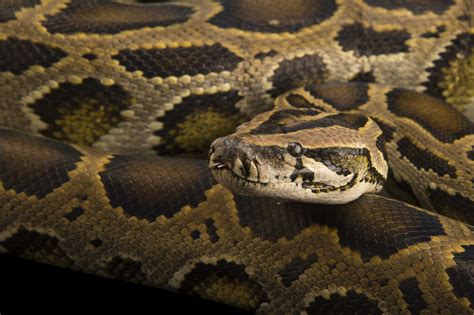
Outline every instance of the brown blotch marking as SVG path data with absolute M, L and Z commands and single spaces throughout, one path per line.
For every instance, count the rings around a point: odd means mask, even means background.
M 29 196 L 34 195 L 41 198 L 70 180 L 68 172 L 77 168 L 76 164 L 81 160 L 81 153 L 70 145 L 52 140 L 37 137 L 33 137 L 25 134 L 7 129 L 0 129 L 0 176 L 4 189 L 8 190 L 12 189 L 18 193 L 23 192 Z
M 84 80 L 81 84 L 63 83 L 56 89 L 39 100 L 35 104 L 30 107 L 36 115 L 40 117 L 42 121 L 48 124 L 48 127 L 40 132 L 48 137 L 59 139 L 80 145 L 91 145 L 97 141 L 100 137 L 125 119 L 120 113 L 124 110 L 129 109 L 133 102 L 131 95 L 127 92 L 119 85 L 105 86 L 95 79 L 89 78 Z
M 255 55 L 254 58 L 261 60 L 272 57 L 278 54 L 275 50 L 272 49 L 266 52 L 260 52 Z
M 370 72 L 360 72 L 351 79 L 350 82 L 357 82 L 372 83 L 376 82 L 376 78 L 372 71 L 368 71 Z
M 198 230 L 193 230 L 190 235 L 194 241 L 195 240 L 196 240 L 200 238 L 201 234 L 202 233 Z
M 101 239 L 97 238 L 92 240 L 91 239 L 90 244 L 97 248 L 101 246 L 102 246 L 103 242 Z
M 357 130 L 365 126 L 369 120 L 366 116 L 356 114 L 344 113 L 340 113 L 332 116 L 328 116 L 327 118 L 335 121 L 337 125 L 344 126 L 344 127 L 352 129 Z
M 105 170 L 99 173 L 111 205 L 115 208 L 120 207 L 124 210 L 126 215 L 153 221 L 160 216 L 170 218 L 184 206 L 197 207 L 199 203 L 207 200 L 204 192 L 214 185 L 214 180 L 209 172 L 205 161 L 191 164 L 176 158 L 171 159 L 152 156 L 130 155 L 117 155 L 106 165 Z M 179 187 L 169 186 L 169 182 L 180 182 Z
M 300 109 L 283 109 L 274 111 L 270 117 L 262 124 L 283 124 L 284 121 L 299 122 L 301 117 L 308 116 L 312 117 L 313 116 L 317 116 L 320 112 L 316 110 L 309 108 L 304 108 Z
M 410 118 L 427 130 L 440 141 L 445 142 L 452 142 L 474 132 L 474 125 L 469 119 L 453 108 L 442 101 L 427 95 L 413 91 L 401 89 L 394 89 L 386 94 L 389 110 L 400 117 Z
M 63 249 L 59 245 L 59 239 L 49 235 L 40 233 L 36 231 L 32 231 L 25 228 L 21 228 L 0 244 L 7 249 L 8 252 L 13 255 L 28 259 L 65 268 L 71 267 L 73 265 L 73 261 L 68 257 Z
M 388 193 L 396 199 L 418 207 L 422 207 L 421 206 L 415 193 L 412 186 L 407 182 L 403 180 L 397 181 L 394 176 L 393 172 L 390 168 L 388 172 L 388 177 L 384 188 Z
M 281 281 L 284 286 L 288 287 L 304 273 L 306 269 L 310 268 L 312 264 L 316 262 L 318 258 L 316 254 L 312 253 L 305 258 L 304 259 L 299 256 L 295 258 L 282 269 L 279 273 L 281 277 Z
M 393 140 L 395 131 L 396 131 L 395 127 L 393 127 L 385 123 L 378 119 L 374 118 L 371 119 L 374 120 L 382 131 L 384 139 L 387 142 L 389 142 Z
M 441 176 L 448 175 L 452 178 L 456 178 L 456 167 L 449 165 L 447 161 L 437 156 L 432 153 L 427 149 L 421 149 L 413 142 L 407 137 L 404 137 L 397 142 L 398 150 L 402 156 L 407 158 L 415 167 L 419 169 L 423 169 L 427 171 L 431 169 L 436 173 Z
M 260 304 L 269 301 L 262 287 L 253 279 L 249 276 L 245 270 L 245 266 L 222 259 L 215 264 L 207 264 L 200 262 L 186 275 L 180 286 L 179 291 L 189 294 L 196 295 L 223 303 L 232 305 L 249 310 L 256 310 Z
M 472 146 L 472 149 L 466 153 L 468 158 L 473 161 L 474 161 L 474 146 Z
M 446 28 L 443 24 L 442 26 L 438 26 L 436 27 L 436 31 L 432 32 L 428 32 L 421 34 L 421 37 L 426 38 L 439 38 L 441 34 L 442 33 L 446 31 Z
M 383 134 L 381 135 L 379 135 L 376 140 L 376 146 L 378 150 L 382 153 L 384 160 L 388 162 L 388 157 L 387 152 L 385 146 L 385 138 Z
M 453 292 L 456 296 L 460 298 L 464 297 L 468 299 L 473 306 L 474 304 L 474 245 L 463 245 L 464 252 L 458 253 L 454 253 L 455 266 L 448 268 L 446 271 L 449 277 L 449 281 L 453 288 Z
M 426 70 L 429 74 L 427 81 L 423 85 L 427 88 L 426 93 L 437 98 L 444 99 L 443 94 L 444 89 L 439 84 L 444 80 L 445 74 L 444 70 L 450 66 L 453 61 L 458 59 L 461 56 L 468 56 L 471 52 L 474 45 L 474 34 L 468 33 L 461 33 L 454 38 L 448 47 L 447 46 L 441 54 L 440 52 L 439 58 L 433 62 L 434 66 Z
M 13 1 L 2 1 L 0 4 L 0 23 L 5 22 L 16 19 L 16 13 L 22 10 L 22 9 L 31 8 L 35 6 L 40 3 L 40 0 L 17 0 Z
M 377 280 L 381 287 L 383 287 L 387 285 L 389 281 L 389 279 L 383 276 L 382 276 Z
M 366 295 L 357 293 L 353 290 L 349 290 L 344 297 L 336 293 L 331 294 L 329 300 L 319 296 L 315 298 L 305 310 L 310 314 L 350 314 L 350 310 L 357 310 L 357 314 L 382 314 L 382 311 L 378 307 L 378 301 L 370 299 Z
M 32 66 L 37 65 L 47 68 L 68 55 L 62 50 L 58 48 L 48 46 L 40 43 L 36 43 L 26 40 L 22 40 L 14 38 L 8 38 L 5 40 L 0 41 L 0 72 L 10 71 L 14 74 L 19 75 Z
M 216 243 L 219 239 L 219 237 L 217 233 L 217 229 L 214 223 L 216 222 L 211 218 L 205 220 L 205 223 L 207 231 L 208 236 L 209 234 L 209 239 L 212 243 Z
M 97 59 L 99 57 L 95 54 L 91 53 L 85 53 L 87 54 L 83 54 L 82 57 L 90 61 Z
M 337 9 L 337 3 L 333 0 L 313 0 L 309 1 L 301 0 L 288 1 L 282 0 L 265 0 L 261 1 L 245 0 L 240 1 L 228 0 L 219 0 L 224 9 L 208 21 L 208 22 L 221 28 L 234 28 L 247 31 L 276 33 L 287 32 L 291 33 L 296 32 L 305 27 L 321 23 L 332 16 Z
M 344 51 L 353 51 L 356 56 L 365 56 L 391 54 L 403 52 L 408 52 L 409 48 L 406 43 L 411 37 L 409 33 L 403 30 L 399 30 L 383 31 L 379 32 L 369 27 L 365 27 L 359 23 L 353 23 L 355 24 L 345 25 L 339 32 L 336 39 Z
M 123 258 L 119 256 L 115 256 L 105 267 L 107 274 L 116 279 L 138 283 L 142 283 L 146 281 L 146 274 L 142 270 L 142 263 L 128 258 Z
M 290 133 L 309 129 L 330 127 L 333 126 L 340 126 L 356 130 L 366 125 L 368 121 L 367 117 L 359 115 L 344 113 L 335 114 L 333 115 L 320 118 L 315 117 L 313 120 L 305 120 L 301 121 L 297 118 L 305 116 L 315 116 L 321 112 L 311 109 L 283 109 L 274 112 L 268 119 L 255 128 L 251 130 L 251 134 L 255 135 L 266 134 Z
M 430 11 L 438 14 L 442 14 L 452 6 L 454 2 L 451 0 L 400 0 L 396 1 L 390 0 L 364 0 L 365 3 L 372 6 L 384 8 L 390 10 L 402 9 L 403 8 L 408 10 L 417 15 L 420 14 L 424 14 Z
M 411 314 L 418 314 L 428 306 L 427 302 L 423 298 L 423 293 L 418 286 L 419 284 L 416 278 L 409 278 L 400 282 L 399 289 L 403 294 L 403 298 L 408 305 L 408 309 L 410 310 Z
M 287 95 L 286 99 L 289 105 L 290 105 L 297 108 L 312 108 L 323 111 L 325 110 L 321 107 L 316 105 L 310 102 L 304 97 L 298 94 L 292 94 L 294 93 Z
M 72 222 L 76 220 L 83 214 L 84 214 L 85 210 L 82 207 L 78 206 L 80 207 L 75 207 L 68 213 L 64 216 L 69 222 Z
M 368 85 L 361 83 L 345 83 L 341 84 L 335 83 L 337 84 L 327 84 L 310 86 L 306 86 L 305 89 L 311 93 L 315 98 L 319 98 L 336 109 L 343 111 L 355 109 L 367 102 L 369 98 L 368 93 Z
M 463 22 L 467 22 L 471 21 L 471 15 L 469 14 L 464 14 L 457 17 L 458 20 Z
M 269 92 L 273 98 L 288 90 L 302 86 L 319 84 L 323 82 L 327 79 L 328 71 L 323 59 L 317 55 L 304 55 L 306 56 L 296 58 L 289 60 L 285 60 L 280 63 L 271 80 L 273 84 L 273 88 Z
M 362 260 L 365 262 L 376 256 L 385 259 L 402 249 L 421 242 L 429 241 L 432 236 L 446 235 L 438 218 L 400 202 L 372 195 L 363 195 L 358 199 L 346 205 L 335 205 L 331 206 L 316 204 L 308 204 L 287 202 L 279 204 L 266 198 L 248 197 L 234 195 L 240 226 L 250 228 L 254 236 L 275 242 L 282 237 L 291 240 L 303 230 L 313 225 L 326 225 L 337 230 L 340 247 L 348 247 L 352 250 L 360 253 Z M 378 222 L 375 226 L 374 222 Z
M 67 5 L 65 9 L 56 14 L 46 16 L 46 20 L 42 22 L 43 26 L 51 33 L 57 33 L 70 34 L 79 32 L 84 33 L 107 34 L 115 34 L 123 31 L 139 29 L 145 27 L 167 26 L 182 23 L 188 20 L 193 15 L 193 9 L 188 7 L 176 4 L 161 4 L 157 6 L 134 5 L 130 4 L 117 3 L 110 1 L 84 0 L 76 0 Z
M 132 50 L 126 49 L 122 50 L 116 55 L 113 58 L 119 61 L 121 65 L 131 72 L 139 70 L 143 72 L 144 76 L 148 78 L 159 77 L 178 76 L 188 75 L 207 74 L 212 72 L 233 71 L 243 59 L 235 54 L 225 47 L 217 43 L 210 45 L 157 49 L 140 49 Z
M 187 150 L 178 143 L 176 138 L 180 135 L 180 125 L 184 122 L 186 118 L 206 111 L 206 110 L 222 114 L 226 117 L 235 117 L 236 120 L 240 121 L 242 116 L 235 105 L 243 98 L 235 90 L 228 92 L 224 92 L 207 95 L 192 95 L 183 99 L 182 103 L 175 105 L 175 107 L 157 120 L 163 123 L 163 128 L 153 133 L 162 139 L 161 143 L 153 148 L 161 154 L 180 153 Z M 236 126 L 229 126 L 229 120 L 226 120 L 226 126 L 223 130 L 215 129 L 210 134 L 209 130 L 216 126 L 206 126 L 207 130 L 203 130 L 199 126 L 195 126 L 197 132 L 203 138 L 205 134 L 207 139 L 202 139 L 202 149 L 208 149 L 212 141 L 218 137 L 227 135 L 233 132 Z
M 309 116 L 309 117 L 318 115 L 320 112 L 316 110 L 305 108 L 301 109 L 287 109 L 277 110 L 266 120 L 250 131 L 251 134 L 266 134 L 287 133 L 289 127 L 302 124 L 302 122 L 307 121 L 302 119 L 302 117 Z
M 434 190 L 428 188 L 428 194 L 429 200 L 431 204 L 439 213 L 444 215 L 461 221 L 474 226 L 474 201 L 470 200 L 469 198 L 461 196 L 460 194 L 450 195 L 445 191 L 438 188 Z

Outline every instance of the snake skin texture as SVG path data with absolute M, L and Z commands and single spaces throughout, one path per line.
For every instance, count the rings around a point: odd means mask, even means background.
M 362 313 L 440 313 L 469 314 L 474 300 L 472 262 L 474 235 L 471 227 L 457 221 L 379 196 L 365 195 L 353 203 L 337 206 L 291 203 L 278 203 L 271 199 L 234 195 L 213 180 L 204 161 L 128 155 L 107 156 L 59 142 L 34 137 L 3 128 L 0 134 L 1 204 L 0 221 L 4 227 L 0 236 L 1 249 L 13 254 L 59 266 L 179 291 L 266 313 L 291 312 L 321 313 L 353 310 Z
M 473 314 L 474 297 L 474 195 L 473 190 L 474 162 L 474 17 L 472 0 L 298 0 L 294 1 L 200 0 L 154 4 L 133 4 L 102 0 L 0 0 L 0 241 L 0 252 L 54 265 L 194 295 L 260 313 Z M 367 121 L 375 122 L 381 130 L 385 144 L 367 151 L 389 161 L 391 178 L 424 209 L 394 199 L 367 194 L 348 204 L 334 206 L 288 202 L 233 194 L 213 179 L 205 160 L 155 156 L 204 152 L 215 138 L 231 134 L 239 124 L 281 104 L 295 108 L 313 108 L 336 116 L 335 111 L 372 117 L 356 128 L 363 130 Z M 320 84 L 332 81 L 357 83 Z

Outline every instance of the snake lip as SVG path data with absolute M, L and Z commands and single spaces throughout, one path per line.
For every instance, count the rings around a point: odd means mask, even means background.
M 215 157 L 215 156 L 214 152 L 210 152 L 208 160 L 209 158 L 208 164 L 209 162 L 209 167 L 213 170 L 232 169 L 233 165 L 231 161 L 230 160 L 225 158 Z
M 216 159 L 211 162 L 212 163 L 210 166 L 212 172 L 216 174 L 228 173 L 233 180 L 238 179 L 241 183 L 245 182 L 249 183 L 265 185 L 266 183 L 262 182 L 258 180 L 253 180 L 250 178 L 241 174 L 235 172 L 234 170 L 233 163 L 228 160 L 224 160 Z
M 219 169 L 225 168 L 228 167 L 224 164 L 222 163 L 218 163 L 214 165 L 214 168 Z
M 211 169 L 215 169 L 220 170 L 225 168 L 229 168 L 228 167 L 225 163 L 219 162 L 215 162 L 211 165 Z
M 233 171 L 232 168 L 228 168 L 227 166 L 220 169 L 217 169 L 216 173 L 220 173 L 221 175 L 219 176 L 227 176 L 222 174 L 222 173 L 226 173 L 228 177 L 229 175 L 230 180 L 237 180 L 240 185 L 252 184 L 253 185 L 265 186 L 270 183 L 265 183 L 258 180 L 253 180 L 251 179 L 238 174 Z

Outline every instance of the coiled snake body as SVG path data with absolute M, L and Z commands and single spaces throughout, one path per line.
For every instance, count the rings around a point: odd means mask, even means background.
M 474 301 L 474 245 L 473 224 L 474 128 L 471 120 L 450 105 L 455 106 L 471 118 L 474 94 L 472 1 L 354 1 L 199 1 L 142 5 L 93 0 L 19 0 L 0 2 L 0 174 L 0 251 L 51 264 L 192 294 L 247 309 L 268 313 L 438 313 L 471 314 Z M 402 187 L 405 197 L 428 210 L 375 194 L 365 194 L 348 204 L 363 192 L 380 190 L 387 174 Z M 208 161 L 155 155 L 203 151 L 215 138 L 232 133 L 237 124 L 254 117 L 228 137 L 214 142 Z M 301 201 L 316 200 L 324 205 L 278 200 L 274 196 Z M 217 183 L 207 168 L 209 163 L 217 179 L 237 194 Z M 323 83 L 332 81 L 361 83 Z

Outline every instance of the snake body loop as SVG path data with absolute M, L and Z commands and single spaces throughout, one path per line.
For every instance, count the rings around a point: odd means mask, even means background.
M 194 0 L 180 3 L 134 4 L 102 0 L 17 0 L 0 2 L 0 252 L 58 266 L 194 295 L 261 313 L 472 314 L 474 302 L 474 210 L 473 41 L 473 5 L 471 0 L 435 1 L 314 0 L 302 1 Z M 210 146 L 208 160 L 163 155 L 205 153 Z M 385 183 L 394 188 L 399 190 L 390 196 L 375 195 Z M 393 198 L 399 194 L 413 205 Z

